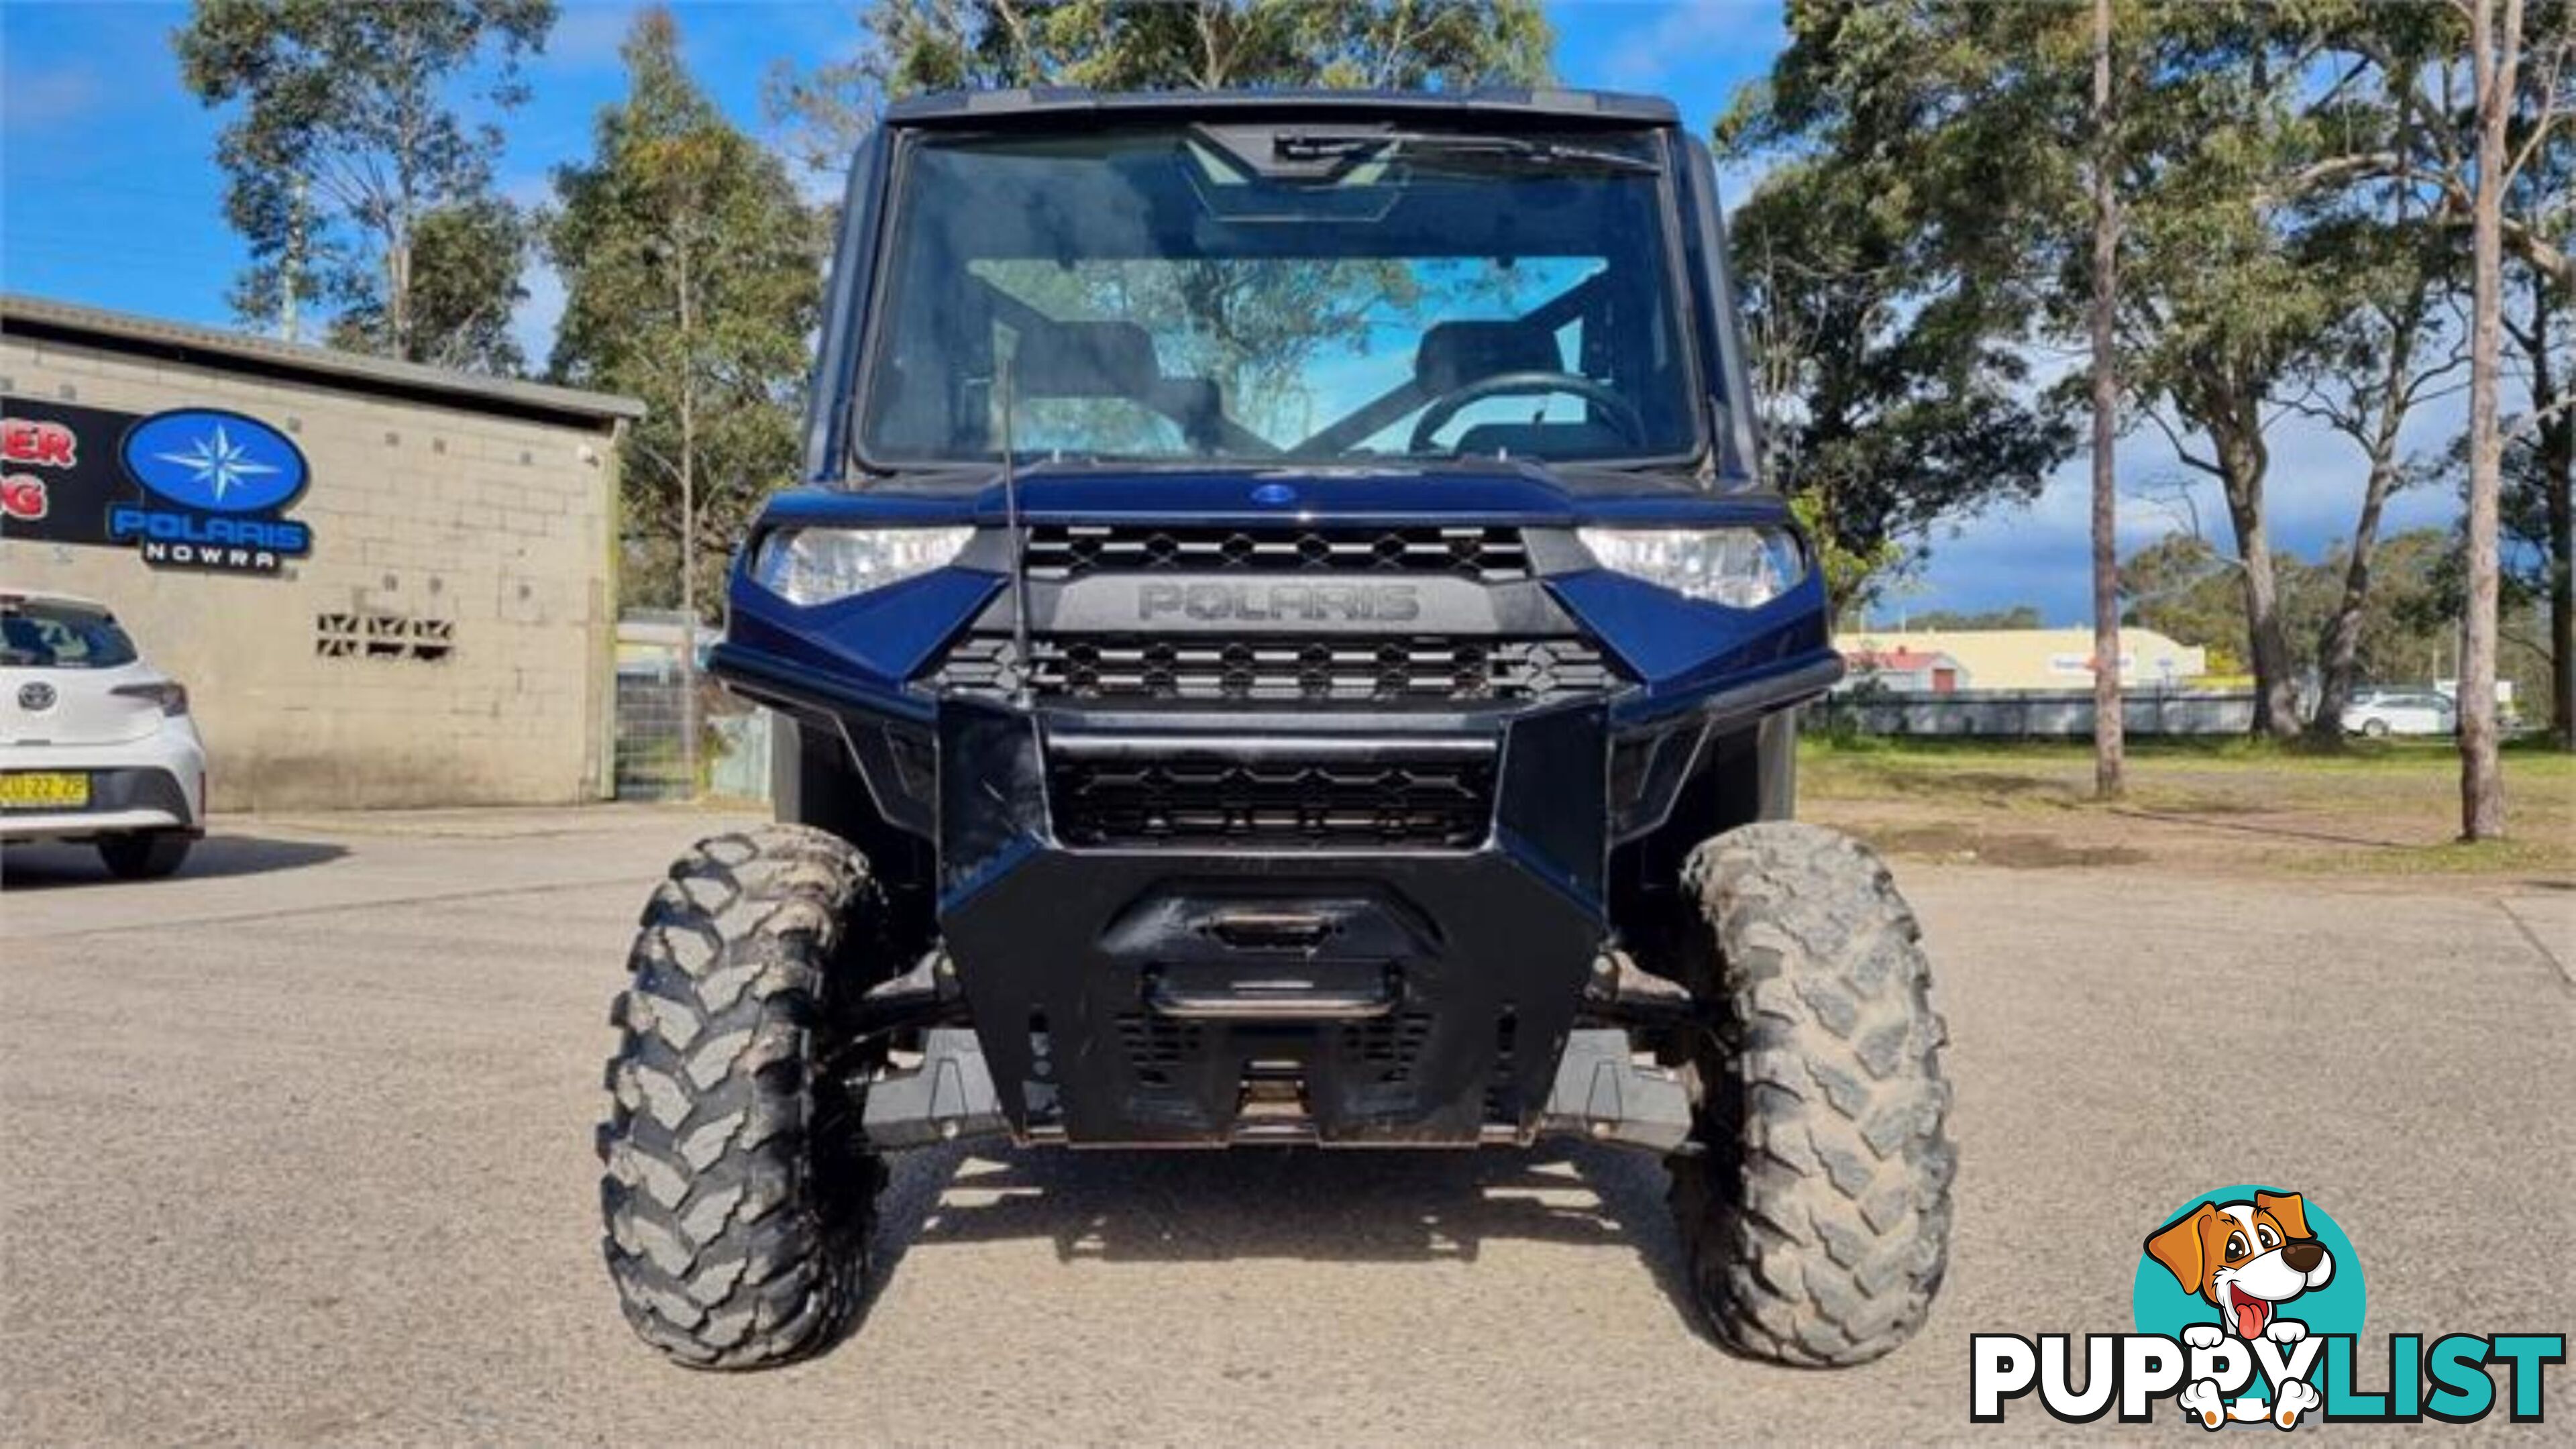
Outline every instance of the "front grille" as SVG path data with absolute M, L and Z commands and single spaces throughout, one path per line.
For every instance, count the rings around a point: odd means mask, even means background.
M 1386 762 L 1254 762 L 1182 759 L 1158 761 L 1058 761 L 1050 768 L 1049 799 L 1057 838 L 1076 846 L 1242 845 L 1305 848 L 1393 845 L 1463 848 L 1479 844 L 1487 834 L 1494 784 L 1491 761 L 1423 759 Z
M 1151 1087 L 1171 1087 L 1178 1070 L 1200 1059 L 1205 1049 L 1206 1032 L 1202 1023 L 1136 1013 L 1119 1014 L 1116 1021 L 1118 1034 L 1138 1083 Z
M 1105 525 L 1048 525 L 1031 528 L 1026 557 L 1029 578 L 1061 582 L 1097 572 L 1290 573 L 1444 573 L 1490 583 L 1530 578 L 1529 556 L 1519 530 L 1499 527 L 1329 527 L 1233 528 L 1216 526 Z
M 1409 1012 L 1341 1025 L 1337 1033 L 1340 1060 L 1348 1067 L 1363 1074 L 1373 1085 L 1398 1086 L 1411 1082 L 1423 1049 L 1431 1035 L 1431 1016 L 1421 1013 Z
M 1366 637 L 1085 635 L 1038 636 L 1031 642 L 1036 665 L 1028 686 L 1038 696 L 1084 700 L 1327 701 L 1535 701 L 1607 689 L 1613 678 L 1599 648 L 1577 638 L 1514 639 L 1462 636 Z M 956 645 L 932 677 L 940 690 L 1006 696 L 1022 683 L 1009 638 L 977 635 Z

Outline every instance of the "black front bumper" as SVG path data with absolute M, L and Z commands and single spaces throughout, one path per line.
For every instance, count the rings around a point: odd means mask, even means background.
M 1604 704 L 1598 697 L 1489 717 L 1470 728 L 1429 734 L 1359 715 L 1282 734 L 1248 732 L 1206 712 L 1105 724 L 1083 710 L 1022 710 L 951 696 L 936 717 L 940 921 L 1005 1118 L 1021 1138 L 1089 1144 L 1212 1145 L 1269 1138 L 1340 1144 L 1468 1144 L 1535 1134 L 1589 973 L 1607 935 L 1604 889 L 1611 759 Z M 1221 807 L 1068 808 L 1079 781 L 1121 777 L 1122 760 L 1227 784 Z M 1416 791 L 1435 762 L 1448 773 L 1427 836 L 1401 804 L 1371 813 L 1348 793 L 1375 780 Z M 1472 800 L 1477 827 L 1462 828 L 1460 799 Z M 1333 762 L 1366 762 L 1355 776 Z

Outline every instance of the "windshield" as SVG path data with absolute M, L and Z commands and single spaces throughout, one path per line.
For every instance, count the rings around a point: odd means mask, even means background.
M 878 465 L 998 458 L 1005 429 L 1016 454 L 1152 460 L 1353 462 L 1476 454 L 1588 461 L 1675 458 L 1696 452 L 1699 428 L 1663 219 L 1662 145 L 1652 133 L 1507 136 L 1344 127 L 1238 126 L 1135 130 L 1077 137 L 919 137 L 911 144 L 891 216 L 888 264 L 866 371 L 861 453 Z
M 112 668 L 131 663 L 138 657 L 130 640 L 110 616 L 96 610 L 49 602 L 14 600 L 0 607 L 0 666 L 30 668 Z

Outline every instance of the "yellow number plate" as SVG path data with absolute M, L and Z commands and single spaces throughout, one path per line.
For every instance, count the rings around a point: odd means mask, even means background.
M 90 779 L 86 773 L 60 772 L 17 772 L 0 774 L 0 809 L 79 809 L 87 806 L 90 798 Z

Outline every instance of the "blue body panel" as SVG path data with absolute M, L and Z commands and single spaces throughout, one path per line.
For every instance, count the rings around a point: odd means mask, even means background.
M 751 582 L 740 560 L 734 572 L 726 637 L 715 658 L 720 672 L 730 665 L 771 676 L 792 678 L 803 689 L 836 702 L 921 719 L 931 716 L 927 703 L 906 693 L 902 685 L 932 659 L 937 650 L 1004 586 L 1000 576 L 964 569 L 944 569 L 847 599 L 809 607 L 792 604 Z
M 1785 508 L 1776 498 L 1749 492 L 1715 493 L 1641 479 L 1626 488 L 1605 480 L 1572 488 L 1532 465 L 1302 469 L 1118 469 L 1038 463 L 1023 469 L 1018 484 L 1023 515 L 1032 523 L 1125 523 L 1136 522 L 1268 525 L 1289 523 L 1426 524 L 1705 526 L 1785 520 Z M 1002 524 L 1007 511 L 998 475 L 930 491 L 890 486 L 854 490 L 808 486 L 773 496 L 758 527 Z
M 1776 495 L 1713 492 L 1648 479 L 1589 478 L 1573 487 L 1531 464 L 1477 463 L 1435 467 L 1205 470 L 1034 464 L 1019 479 L 1022 515 L 1030 523 L 1313 524 L 1684 527 L 1790 523 L 1788 509 Z M 1795 700 L 1770 698 L 1775 688 L 1800 675 L 1815 693 L 1830 683 L 1825 592 L 1813 571 L 1787 594 L 1755 610 L 1735 609 L 1685 598 L 1651 583 L 1596 568 L 1552 576 L 1547 583 L 1557 601 L 1612 651 L 1638 686 L 1613 702 L 1613 724 L 1626 724 L 1707 706 L 1722 696 L 1760 688 L 1768 708 Z M 718 662 L 845 703 L 926 719 L 929 707 L 903 688 L 1005 586 L 1001 574 L 953 567 L 850 599 L 809 607 L 792 605 L 756 585 L 739 561 L 732 581 L 730 626 Z M 784 527 L 1002 526 L 1008 507 L 998 477 L 951 479 L 941 488 L 795 488 L 771 498 L 744 552 L 747 561 L 764 534 Z
M 1621 659 L 1642 689 L 1614 706 L 1613 721 L 1621 723 L 1683 711 L 1716 694 L 1774 680 L 1832 657 L 1825 626 L 1825 604 L 1821 582 L 1813 573 L 1785 595 L 1757 609 L 1744 610 L 1683 598 L 1655 584 L 1598 569 L 1552 580 L 1549 586 L 1560 602 Z

